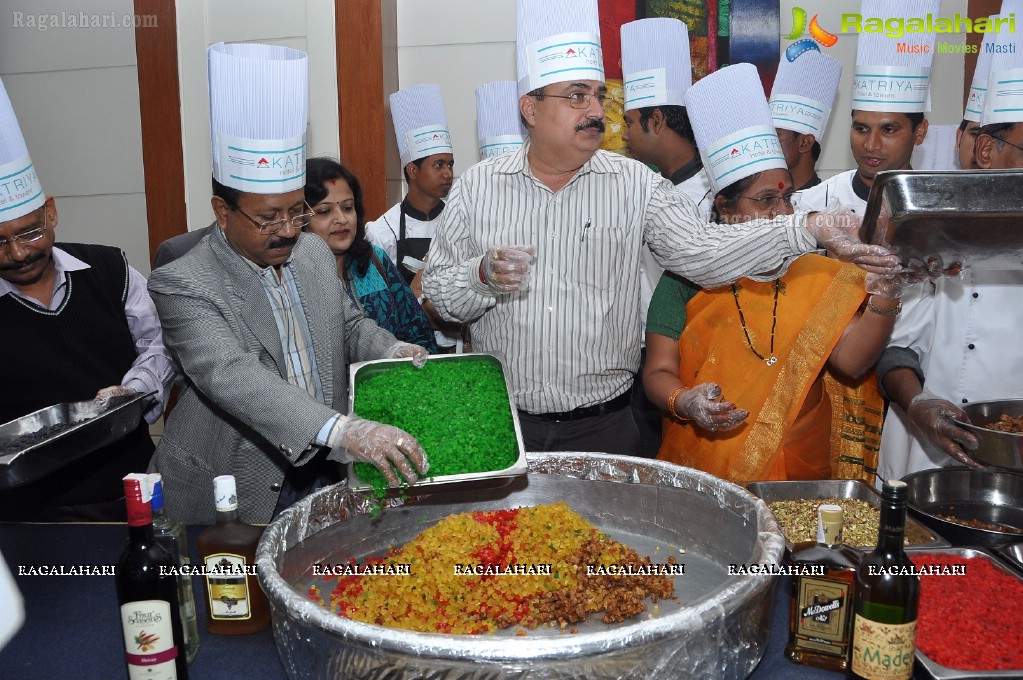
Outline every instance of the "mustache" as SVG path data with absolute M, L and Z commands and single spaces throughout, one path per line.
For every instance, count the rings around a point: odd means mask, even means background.
M 22 261 L 7 263 L 9 264 L 0 265 L 0 271 L 13 271 L 25 268 L 46 257 L 47 253 L 42 251 L 34 252 L 36 251 L 30 253 L 26 259 Z
M 592 128 L 602 133 L 605 131 L 605 123 L 599 119 L 590 119 L 586 122 L 580 124 L 576 127 L 577 131 L 581 131 Z
M 298 237 L 297 235 L 289 238 L 279 237 L 274 239 L 268 243 L 267 248 L 270 249 L 274 249 L 284 247 L 289 247 L 293 246 L 297 243 Z

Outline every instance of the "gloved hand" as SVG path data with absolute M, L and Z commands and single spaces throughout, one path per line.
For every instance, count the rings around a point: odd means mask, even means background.
M 954 459 L 972 468 L 979 469 L 985 467 L 971 458 L 965 449 L 976 450 L 979 446 L 979 442 L 973 434 L 957 425 L 954 419 L 969 422 L 965 412 L 951 403 L 925 390 L 912 399 L 907 411 L 910 420 L 919 428 L 926 439 Z
M 899 300 L 908 288 L 929 279 L 928 275 L 917 270 L 907 270 L 891 276 L 872 273 L 868 273 L 865 278 L 865 292 L 886 300 Z
M 354 415 L 342 417 L 341 422 L 331 435 L 329 460 L 345 463 L 352 462 L 366 462 L 375 466 L 383 475 L 391 486 L 397 486 L 401 483 L 394 471 L 395 467 L 409 484 L 414 484 L 421 475 L 425 475 L 429 467 L 425 452 L 417 440 L 407 433 L 396 427 L 364 419 Z
M 536 251 L 535 247 L 524 245 L 500 246 L 491 248 L 486 254 L 480 264 L 480 275 L 484 283 L 495 293 L 507 293 L 526 290 L 528 288 L 530 271 Z
M 407 358 L 412 358 L 412 364 L 417 368 L 422 368 L 425 364 L 428 358 L 428 354 L 427 350 L 419 345 L 404 342 L 400 342 L 391 346 L 385 354 L 384 358 L 388 359 Z
M 837 259 L 855 264 L 872 273 L 887 275 L 896 275 L 900 270 L 898 258 L 883 246 L 865 244 L 859 240 L 860 217 L 850 211 L 842 209 L 823 212 L 810 213 L 807 218 L 807 230 L 817 241 L 820 246 L 827 249 Z
M 100 389 L 94 398 L 95 403 L 104 409 L 113 398 L 123 396 L 132 395 L 138 393 L 134 389 L 118 385 Z
M 702 428 L 712 431 L 718 431 L 732 429 L 741 424 L 749 416 L 749 410 L 737 409 L 734 403 L 719 401 L 723 392 L 717 383 L 710 382 L 697 385 L 683 392 L 675 399 L 674 408 L 676 414 L 687 418 Z

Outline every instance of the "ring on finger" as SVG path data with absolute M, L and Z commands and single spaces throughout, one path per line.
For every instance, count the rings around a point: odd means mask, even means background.
M 398 448 L 402 448 L 404 444 L 404 439 L 403 437 L 399 437 L 396 442 L 396 447 Z

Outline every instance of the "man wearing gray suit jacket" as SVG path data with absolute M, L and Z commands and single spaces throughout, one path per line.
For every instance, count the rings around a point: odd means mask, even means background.
M 390 462 L 411 482 L 417 478 L 405 455 L 425 473 L 425 456 L 415 439 L 396 428 L 342 414 L 348 409 L 347 363 L 402 355 L 425 359 L 425 349 L 403 343 L 365 317 L 343 292 L 333 256 L 320 238 L 300 236 L 300 229 L 308 220 L 301 189 L 283 194 L 260 194 L 237 191 L 214 180 L 213 204 L 218 226 L 187 254 L 153 272 L 148 285 L 164 326 L 164 339 L 184 374 L 180 394 L 155 453 L 153 467 L 163 475 L 168 515 L 188 523 L 212 523 L 215 517 L 212 478 L 227 473 L 236 477 L 242 520 L 264 523 L 279 509 L 316 487 L 339 479 L 336 461 L 362 460 L 376 464 L 396 483 Z

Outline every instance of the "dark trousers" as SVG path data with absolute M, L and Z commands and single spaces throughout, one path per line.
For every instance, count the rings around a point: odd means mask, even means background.
M 526 451 L 559 451 L 600 452 L 636 456 L 640 450 L 640 437 L 631 409 L 626 407 L 611 413 L 569 421 L 547 421 L 520 411 L 519 420 Z
M 650 402 L 645 393 L 642 382 L 642 371 L 646 356 L 646 349 L 644 348 L 642 354 L 641 368 L 633 384 L 631 408 L 641 439 L 640 449 L 638 455 L 645 458 L 656 458 L 662 439 L 662 420 L 663 414 L 660 407 Z

